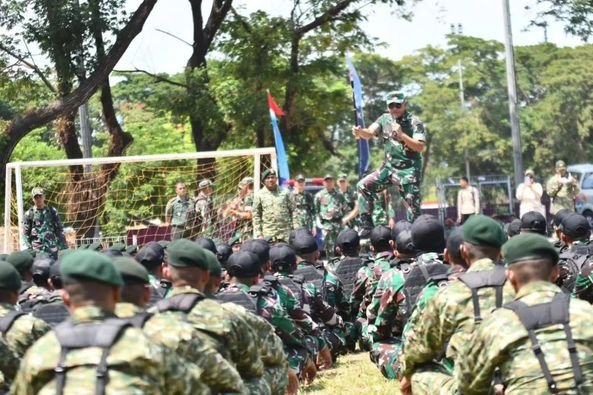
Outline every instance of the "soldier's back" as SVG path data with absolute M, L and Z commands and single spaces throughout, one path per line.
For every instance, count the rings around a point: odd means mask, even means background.
M 31 345 L 51 329 L 49 325 L 42 320 L 15 310 L 14 306 L 6 304 L 0 304 L 0 319 L 4 328 L 0 328 L 3 337 L 11 349 L 18 357 L 22 357 Z

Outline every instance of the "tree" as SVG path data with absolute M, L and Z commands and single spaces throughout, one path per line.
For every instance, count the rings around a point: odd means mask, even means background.
M 586 43 L 593 33 L 593 2 L 586 0 L 537 0 L 536 4 L 540 7 L 531 23 L 532 26 L 547 26 L 547 19 L 552 18 L 558 20 L 564 23 L 566 32 L 579 37 Z

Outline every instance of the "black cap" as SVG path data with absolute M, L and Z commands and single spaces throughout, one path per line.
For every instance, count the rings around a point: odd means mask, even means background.
M 426 214 L 418 217 L 414 222 L 411 229 L 413 243 L 417 250 L 423 252 L 433 252 L 442 253 L 445 247 L 444 228 L 437 218 L 431 215 Z
M 370 240 L 373 247 L 383 246 L 384 247 L 389 245 L 389 243 L 392 239 L 391 231 L 387 226 L 380 225 L 373 228 L 370 234 Z
M 553 224 L 555 227 L 559 227 L 561 224 L 564 218 L 575 213 L 573 210 L 565 209 L 561 209 L 554 215 Z
M 515 219 L 510 223 L 509 223 L 506 229 L 508 238 L 509 237 L 513 237 L 519 234 L 521 229 L 522 222 L 521 219 Z
M 574 240 L 578 240 L 586 238 L 590 235 L 591 228 L 587 218 L 577 213 L 573 213 L 573 214 L 565 217 L 560 225 L 560 229 L 562 233 Z
M 526 232 L 536 233 L 546 235 L 547 231 L 547 226 L 545 217 L 541 213 L 534 211 L 530 211 L 521 216 L 521 225 L 520 230 Z
M 48 278 L 49 278 L 50 268 L 55 262 L 55 260 L 49 257 L 42 257 L 36 259 L 33 263 L 32 269 L 33 279 L 34 283 L 39 286 L 45 286 Z
M 221 243 L 216 246 L 217 252 L 216 254 L 217 258 L 222 266 L 225 267 L 228 260 L 228 259 L 232 253 L 232 249 L 231 246 L 225 243 Z
M 260 259 L 260 263 L 264 264 L 269 261 L 269 255 L 270 247 L 268 243 L 264 240 L 260 239 L 249 239 L 242 244 L 239 251 L 248 251 L 254 253 Z
M 392 239 L 396 241 L 399 232 L 406 230 L 411 230 L 412 224 L 412 223 L 406 220 L 401 220 L 397 222 L 392 230 Z
M 59 260 L 50 266 L 49 271 L 49 276 L 52 280 L 58 278 L 58 279 L 61 278 L 60 269 L 60 262 Z
M 460 246 L 462 245 L 464 240 L 463 237 L 463 227 L 458 227 L 451 232 L 448 237 L 446 241 L 446 246 L 448 253 L 454 260 L 461 261 L 462 259 L 460 250 Z
M 300 228 L 294 229 L 290 232 L 288 242 L 291 247 L 295 239 L 298 235 L 311 235 L 311 233 L 307 228 L 301 227 Z
M 312 253 L 318 251 L 318 247 L 317 243 L 315 239 L 312 235 L 303 233 L 298 233 L 294 239 L 291 246 L 292 246 L 294 250 L 297 255 L 303 255 Z
M 248 251 L 241 251 L 232 254 L 227 261 L 227 270 L 231 276 L 235 277 L 246 278 L 254 277 L 260 275 L 261 266 L 260 259 L 255 253 Z
M 203 237 L 199 237 L 194 241 L 201 247 L 212 252 L 212 253 L 216 254 L 217 252 L 216 246 L 212 239 L 207 238 Z
M 396 244 L 396 248 L 399 253 L 407 254 L 411 254 L 415 252 L 415 248 L 412 241 L 412 235 L 411 230 L 404 230 L 399 232 L 395 241 Z
M 137 261 L 149 270 L 151 270 L 158 266 L 162 264 L 165 254 L 165 250 L 159 242 L 151 241 L 143 246 L 134 257 Z
M 288 245 L 283 243 L 279 243 L 271 247 L 270 252 L 270 259 L 272 266 L 275 271 L 290 271 L 293 266 L 296 265 L 296 254 L 294 250 Z
M 340 247 L 343 250 L 349 250 L 357 248 L 360 246 L 360 238 L 358 232 L 352 229 L 348 228 L 341 231 L 338 235 L 336 239 L 336 245 Z

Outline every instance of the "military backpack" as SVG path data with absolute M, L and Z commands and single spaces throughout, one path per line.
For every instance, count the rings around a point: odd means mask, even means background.
M 472 272 L 466 272 L 459 277 L 459 280 L 467 286 L 471 291 L 474 316 L 474 322 L 478 324 L 482 321 L 479 300 L 478 290 L 482 288 L 495 288 L 495 306 L 498 308 L 502 306 L 503 294 L 503 287 L 506 281 L 506 275 L 504 266 L 497 264 L 492 270 Z

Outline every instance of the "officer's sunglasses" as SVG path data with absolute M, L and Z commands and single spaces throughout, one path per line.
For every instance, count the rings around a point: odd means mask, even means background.
M 394 108 L 398 109 L 402 107 L 402 104 L 400 103 L 390 103 L 388 106 L 389 109 L 394 109 Z

